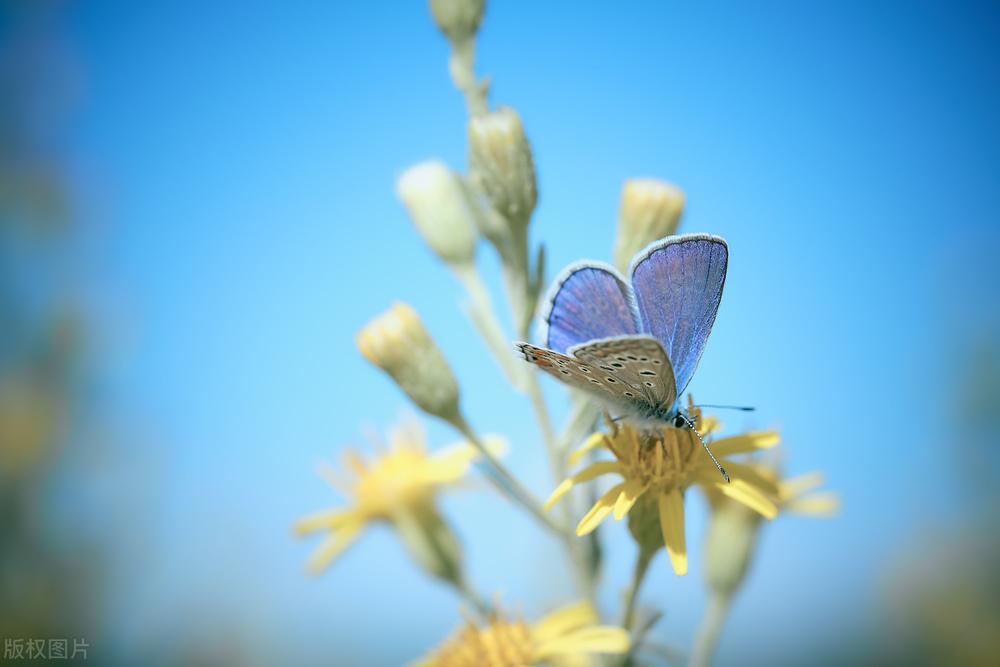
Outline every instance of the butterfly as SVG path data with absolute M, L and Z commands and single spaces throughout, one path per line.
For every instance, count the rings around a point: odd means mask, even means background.
M 694 426 L 689 417 L 677 407 L 677 400 L 689 383 L 700 360 L 720 304 L 727 271 L 728 247 L 724 239 L 704 233 L 667 237 L 651 244 L 632 259 L 628 280 L 609 264 L 585 261 L 572 264 L 561 273 L 550 290 L 543 315 L 543 348 L 523 342 L 516 344 L 526 360 L 572 388 L 585 391 L 626 418 L 641 425 Z

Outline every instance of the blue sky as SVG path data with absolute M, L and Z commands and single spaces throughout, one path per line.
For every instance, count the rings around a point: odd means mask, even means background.
M 542 496 L 550 487 L 539 438 L 460 311 L 461 289 L 421 244 L 392 190 L 403 169 L 428 157 L 465 167 L 465 107 L 446 74 L 447 45 L 434 28 L 424 3 L 95 3 L 73 5 L 63 29 L 85 77 L 70 153 L 86 197 L 87 292 L 105 325 L 98 354 L 100 396 L 115 435 L 115 455 L 99 479 L 94 522 L 106 530 L 116 573 L 107 605 L 114 640 L 134 649 L 161 637 L 201 638 L 208 619 L 242 637 L 257 656 L 396 665 L 423 653 L 461 619 L 453 595 L 420 577 L 387 531 L 376 529 L 320 580 L 306 579 L 301 566 L 313 545 L 290 538 L 294 518 L 337 501 L 314 473 L 315 465 L 405 414 L 407 401 L 353 347 L 356 330 L 397 299 L 415 306 L 455 367 L 475 427 L 509 435 L 509 463 Z M 720 657 L 780 660 L 865 628 L 878 612 L 887 572 L 934 525 L 948 522 L 962 510 L 948 423 L 969 342 L 997 320 L 992 259 L 997 243 L 1000 70 L 997 11 L 986 3 L 535 3 L 491 2 L 481 36 L 479 72 L 493 77 L 493 101 L 519 110 L 535 150 L 541 198 L 531 233 L 549 249 L 550 276 L 571 260 L 610 258 L 621 186 L 626 177 L 653 176 L 676 182 L 689 196 L 683 229 L 726 236 L 732 255 L 726 292 L 710 343 L 690 388 L 701 401 L 757 405 L 754 417 L 728 416 L 731 427 L 780 427 L 790 473 L 822 469 L 846 506 L 834 522 L 783 521 L 769 527 L 751 581 L 734 610 Z M 571 598 L 555 546 L 491 493 L 455 495 L 444 507 L 461 531 L 476 584 L 532 616 Z M 668 610 L 661 637 L 686 648 L 702 609 L 700 546 L 704 509 L 697 499 L 688 521 L 694 560 L 692 575 L 680 581 L 658 560 L 645 594 Z M 631 548 L 620 525 L 606 531 L 609 553 L 605 605 L 612 609 L 629 575 Z M 429 425 L 435 446 L 454 440 L 445 427 Z M 565 414 L 563 392 L 546 383 L 556 413 Z M 486 275 L 496 279 L 496 261 L 483 246 Z

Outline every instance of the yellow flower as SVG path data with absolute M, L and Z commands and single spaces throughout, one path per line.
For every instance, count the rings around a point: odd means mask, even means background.
M 391 431 L 388 450 L 369 460 L 352 450 L 345 452 L 344 463 L 351 474 L 345 477 L 329 468 L 321 471 L 326 479 L 349 500 L 348 507 L 323 511 L 301 518 L 294 526 L 298 536 L 324 531 L 326 537 L 308 562 L 308 569 L 315 573 L 321 572 L 338 556 L 354 543 L 369 524 L 380 521 L 392 523 L 420 563 L 438 577 L 454 580 L 458 573 L 458 546 L 436 508 L 437 495 L 461 479 L 479 454 L 475 448 L 463 442 L 432 453 L 427 452 L 425 435 L 418 425 Z M 501 453 L 505 447 L 503 440 L 487 438 L 487 447 L 492 452 Z
M 641 548 L 649 550 L 662 544 L 666 546 L 673 568 L 678 575 L 687 574 L 688 566 L 684 521 L 684 493 L 692 484 L 718 492 L 743 504 L 770 520 L 778 514 L 778 507 L 773 499 L 778 491 L 775 484 L 750 466 L 730 460 L 726 457 L 774 447 L 781 440 L 776 432 L 756 432 L 718 439 L 711 443 L 712 451 L 730 474 L 731 484 L 725 481 L 690 429 L 667 426 L 650 431 L 639 430 L 629 425 L 619 426 L 610 422 L 610 433 L 594 433 L 569 460 L 573 466 L 590 450 L 605 449 L 615 455 L 615 460 L 595 463 L 563 481 L 555 490 L 546 504 L 546 510 L 555 505 L 575 486 L 607 474 L 618 474 L 624 479 L 605 493 L 579 523 L 576 530 L 578 537 L 591 533 L 611 513 L 619 521 L 633 510 L 630 527 Z M 721 427 L 717 419 L 703 417 L 690 398 L 688 411 L 701 437 L 707 439 Z M 649 528 L 656 524 L 658 518 L 659 534 Z
M 749 511 L 743 506 L 728 499 L 714 491 L 709 496 L 712 512 L 708 530 L 705 553 L 705 571 L 708 584 L 715 593 L 729 598 L 741 587 L 749 569 L 755 551 L 761 523 L 759 516 Z M 777 468 L 769 465 L 755 465 L 758 474 L 775 483 L 775 502 L 781 512 L 822 517 L 834 516 L 839 508 L 839 499 L 836 494 L 829 492 L 809 494 L 812 490 L 822 484 L 823 478 L 820 473 L 813 473 L 786 480 L 781 480 Z
M 629 635 L 623 628 L 597 625 L 598 615 L 589 604 L 582 603 L 557 610 L 532 626 L 521 620 L 510 619 L 494 612 L 483 626 L 469 622 L 438 649 L 415 667 L 523 667 L 541 663 L 555 667 L 583 667 L 589 664 L 589 655 L 597 653 L 627 653 L 630 644 Z
M 812 493 L 812 491 L 823 484 L 824 478 L 818 471 L 793 478 L 777 481 L 778 493 L 778 504 L 782 512 L 825 518 L 834 517 L 840 510 L 840 500 L 838 495 L 832 492 L 824 492 Z M 777 476 L 777 471 L 771 471 L 771 475 Z

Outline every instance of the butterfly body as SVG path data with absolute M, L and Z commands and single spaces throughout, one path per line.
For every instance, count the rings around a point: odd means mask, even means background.
M 705 234 L 668 237 L 649 246 L 632 261 L 628 281 L 614 268 L 603 263 L 581 262 L 569 266 L 559 275 L 548 295 L 544 319 L 544 347 L 523 343 L 516 344 L 526 359 L 565 384 L 590 394 L 625 418 L 640 425 L 672 425 L 686 417 L 677 407 L 677 399 L 687 386 L 701 356 L 720 303 L 728 259 L 728 247 L 722 238 Z

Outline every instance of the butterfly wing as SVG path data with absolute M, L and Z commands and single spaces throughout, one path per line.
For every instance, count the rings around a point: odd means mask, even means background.
M 647 417 L 661 414 L 671 409 L 677 397 L 675 378 L 671 363 L 662 345 L 652 336 L 644 335 L 622 336 L 589 342 L 569 349 L 571 354 L 597 371 L 600 377 L 620 391 L 621 395 L 633 403 L 638 403 Z
M 718 310 L 725 281 L 728 258 L 728 246 L 722 238 L 705 234 L 694 234 L 667 238 L 650 246 L 633 260 L 630 275 L 643 330 L 653 335 L 663 346 L 670 360 L 676 381 L 676 395 L 683 393 L 699 362 Z
M 630 288 L 617 271 L 609 265 L 588 262 L 570 265 L 557 279 L 550 290 L 543 318 L 545 328 L 542 338 L 549 349 L 565 355 L 570 347 L 593 340 L 616 336 L 639 333 L 639 322 Z
M 618 377 L 617 373 L 600 369 L 594 365 L 574 357 L 526 343 L 518 343 L 517 347 L 523 353 L 526 360 L 570 387 L 586 392 L 598 400 L 618 410 L 633 412 L 635 408 L 632 402 L 637 395 L 624 380 Z

